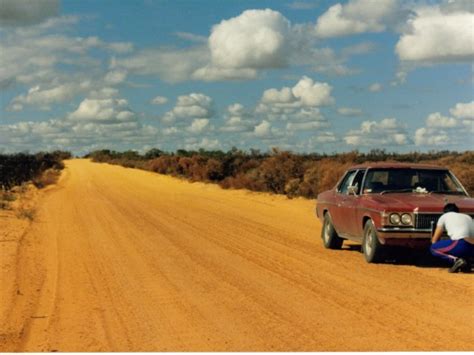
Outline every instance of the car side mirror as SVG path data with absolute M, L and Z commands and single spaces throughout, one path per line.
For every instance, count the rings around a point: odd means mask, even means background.
M 358 186 L 356 185 L 352 186 L 349 186 L 347 192 L 348 190 L 348 194 L 357 195 L 358 190 Z

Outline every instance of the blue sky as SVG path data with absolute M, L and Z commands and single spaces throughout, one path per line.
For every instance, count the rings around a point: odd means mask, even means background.
M 300 152 L 336 152 L 380 148 L 396 152 L 439 150 L 472 150 L 474 127 L 473 77 L 474 39 L 474 3 L 469 0 L 424 1 L 370 0 L 327 1 L 156 1 L 152 0 L 118 1 L 0 0 L 0 152 L 66 149 L 78 154 L 101 148 L 144 151 L 155 147 L 166 150 L 252 148 L 267 150 L 274 147 Z

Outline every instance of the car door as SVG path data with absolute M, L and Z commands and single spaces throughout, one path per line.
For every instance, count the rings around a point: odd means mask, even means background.
M 342 181 L 337 188 L 335 192 L 335 203 L 330 210 L 331 217 L 336 231 L 340 234 L 347 234 L 350 227 L 349 222 L 346 215 L 347 211 L 346 205 L 348 197 L 348 189 L 351 185 L 357 173 L 357 170 L 353 170 L 348 172 Z
M 340 210 L 346 217 L 347 221 L 347 227 L 346 234 L 356 239 L 361 237 L 360 233 L 361 217 L 360 211 L 361 195 L 362 183 L 366 170 L 362 169 L 358 170 L 351 183 L 355 190 L 355 193 L 348 191 L 347 195 L 342 204 Z

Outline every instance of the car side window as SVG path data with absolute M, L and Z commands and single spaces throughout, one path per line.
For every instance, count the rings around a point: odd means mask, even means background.
M 351 186 L 357 186 L 357 189 L 356 194 L 359 194 L 361 189 L 362 183 L 363 178 L 365 173 L 365 170 L 358 170 L 352 182 Z
M 346 176 L 340 185 L 339 184 L 338 192 L 342 194 L 347 194 L 348 190 L 348 187 L 352 185 L 352 181 L 353 181 L 357 171 L 355 170 L 353 171 L 348 172 Z

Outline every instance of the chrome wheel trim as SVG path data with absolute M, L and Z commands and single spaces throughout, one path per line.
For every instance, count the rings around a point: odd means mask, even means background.
M 323 232 L 324 240 L 325 242 L 329 242 L 330 237 L 329 234 L 329 222 L 326 222 L 324 226 L 324 234 Z
M 374 237 L 371 229 L 369 228 L 366 235 L 365 240 L 365 247 L 366 255 L 371 255 L 372 251 L 372 245 L 373 237 Z

